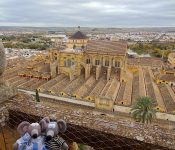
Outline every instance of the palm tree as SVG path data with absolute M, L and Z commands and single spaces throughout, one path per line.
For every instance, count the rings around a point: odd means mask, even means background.
M 132 110 L 131 108 L 131 113 L 134 119 L 135 120 L 139 122 L 146 123 L 151 123 L 152 121 L 155 117 L 155 112 L 156 112 L 153 105 L 153 100 L 149 97 L 140 97 L 138 98 L 137 99 L 135 105 L 134 103 Z

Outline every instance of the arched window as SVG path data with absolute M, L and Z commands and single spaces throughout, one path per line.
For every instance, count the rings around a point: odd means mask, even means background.
M 120 67 L 120 61 L 115 61 L 115 67 Z
M 68 59 L 67 62 L 67 67 L 70 67 L 72 63 L 70 59 Z
M 86 64 L 90 64 L 90 62 L 91 64 L 90 59 L 86 59 Z
M 95 65 L 100 65 L 100 60 L 95 60 Z
M 105 66 L 109 66 L 109 60 L 105 60 Z
M 65 59 L 64 63 L 64 67 L 67 67 L 67 61 Z
M 72 59 L 68 59 L 64 61 L 64 66 L 66 67 L 70 67 L 74 65 L 74 61 L 70 60 Z

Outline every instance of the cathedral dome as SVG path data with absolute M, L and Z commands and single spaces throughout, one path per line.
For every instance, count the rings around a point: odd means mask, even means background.
M 88 37 L 80 31 L 78 31 L 74 33 L 70 38 L 71 39 L 87 39 Z

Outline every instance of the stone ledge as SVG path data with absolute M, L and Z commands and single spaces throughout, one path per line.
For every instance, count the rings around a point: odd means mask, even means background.
M 116 118 L 107 116 L 103 116 L 96 114 L 92 113 L 92 111 L 75 110 L 74 108 L 66 109 L 61 105 L 59 105 L 59 109 L 53 105 L 54 106 L 48 106 L 41 102 L 37 103 L 33 101 L 31 101 L 23 95 L 17 95 L 13 100 L 8 106 L 8 110 L 24 113 L 30 115 L 41 117 L 48 116 L 53 119 L 60 119 L 60 118 L 64 119 L 69 123 L 78 126 L 83 127 L 97 131 L 119 136 L 126 138 L 137 140 L 141 141 L 139 142 L 144 142 L 148 144 L 152 144 L 169 148 L 175 148 L 175 131 L 164 129 L 154 125 L 145 125 L 138 123 L 133 122 L 129 122 L 125 120 L 120 120 Z

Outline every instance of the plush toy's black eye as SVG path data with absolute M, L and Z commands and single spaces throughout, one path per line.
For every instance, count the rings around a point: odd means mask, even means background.
M 52 138 L 51 134 L 50 136 L 49 134 L 46 138 L 46 141 L 50 141 Z
M 37 134 L 35 134 L 31 137 L 34 139 L 36 139 L 37 138 Z

